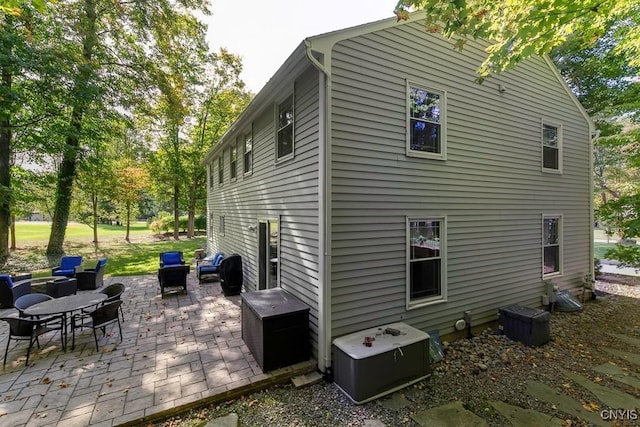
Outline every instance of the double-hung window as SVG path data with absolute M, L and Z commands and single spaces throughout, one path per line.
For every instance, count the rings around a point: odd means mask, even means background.
M 446 157 L 446 127 L 445 113 L 446 95 L 444 91 L 437 90 L 407 82 L 407 155 L 430 158 L 442 159 Z
M 547 277 L 551 276 L 560 275 L 562 271 L 562 215 L 543 215 L 543 277 Z
M 252 172 L 253 165 L 252 146 L 252 133 L 250 132 L 244 136 L 244 173 L 247 174 Z
M 214 215 L 215 214 L 211 213 L 209 215 L 209 239 L 212 240 L 213 240 L 214 234 Z
M 446 272 L 445 241 L 446 230 L 444 217 L 437 218 L 407 218 L 407 309 L 433 302 L 446 300 Z
M 236 177 L 237 173 L 237 144 L 234 144 L 230 149 L 230 177 L 233 181 Z
M 212 188 L 213 188 L 214 184 L 214 166 L 213 162 L 208 165 L 209 181 L 209 187 Z
M 543 123 L 542 126 L 542 170 L 548 172 L 562 172 L 562 127 L 553 124 Z
M 225 234 L 225 217 L 226 216 L 223 215 L 219 216 L 219 234 L 222 236 L 226 235 Z
M 276 150 L 276 161 L 293 155 L 294 149 L 294 121 L 293 94 L 286 99 L 286 100 L 279 104 L 278 109 L 277 121 Z
M 218 158 L 218 179 L 219 185 L 222 185 L 224 181 L 224 155 L 221 154 Z

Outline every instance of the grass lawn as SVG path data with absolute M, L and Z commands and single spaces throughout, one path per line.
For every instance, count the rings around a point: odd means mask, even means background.
M 594 257 L 598 259 L 602 259 L 606 257 L 604 255 L 608 249 L 612 249 L 617 245 L 614 243 L 608 243 L 610 244 L 605 243 L 595 242 L 594 245 Z
M 126 231 L 125 226 L 99 225 L 98 232 L 99 245 L 93 245 L 93 231 L 88 225 L 77 223 L 69 223 L 65 236 L 64 252 L 68 255 L 83 255 L 83 268 L 94 268 L 99 257 L 106 257 L 108 260 L 105 272 L 105 276 L 122 276 L 152 274 L 157 273 L 160 251 L 182 251 L 187 262 L 193 259 L 194 251 L 204 247 L 206 239 L 202 237 L 191 239 L 182 238 L 178 241 L 171 239 L 161 239 L 154 235 L 144 222 L 135 222 L 130 228 L 130 243 L 124 240 Z M 17 222 L 16 227 L 16 249 L 11 255 L 4 266 L 0 265 L 0 272 L 5 273 L 31 272 L 36 277 L 49 276 L 53 267 L 59 265 L 59 258 L 49 259 L 45 254 L 50 232 L 50 222 Z

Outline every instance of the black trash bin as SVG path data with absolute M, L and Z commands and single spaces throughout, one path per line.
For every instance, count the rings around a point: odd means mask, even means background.
M 242 260 L 240 254 L 231 254 L 222 261 L 220 265 L 220 279 L 223 292 L 225 296 L 240 294 L 243 282 L 243 275 Z

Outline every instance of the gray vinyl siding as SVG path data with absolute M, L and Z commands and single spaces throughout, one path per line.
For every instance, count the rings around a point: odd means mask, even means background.
M 496 319 L 497 308 L 514 303 L 538 307 L 545 289 L 542 278 L 542 214 L 563 214 L 563 275 L 552 280 L 563 288 L 577 287 L 590 268 L 589 249 L 591 228 L 589 212 L 590 183 L 589 124 L 546 63 L 540 58 L 526 61 L 514 69 L 477 85 L 475 71 L 484 56 L 482 45 L 470 41 L 462 53 L 454 50 L 449 42 L 425 31 L 422 23 L 412 23 L 348 39 L 335 45 L 332 54 L 331 284 L 332 337 L 385 323 L 404 321 L 424 330 L 439 329 L 441 333 L 453 332 L 453 324 L 467 309 L 472 311 L 472 325 Z M 447 302 L 409 310 L 405 308 L 406 217 L 439 217 L 447 216 Z M 447 92 L 447 157 L 446 161 L 407 157 L 406 152 L 406 80 Z M 541 120 L 550 120 L 563 126 L 563 174 L 549 174 L 541 171 Z M 500 94 L 498 84 L 508 89 Z
M 239 253 L 243 257 L 244 289 L 249 292 L 257 289 L 257 231 L 248 228 L 257 225 L 260 219 L 279 219 L 279 260 L 280 286 L 298 297 L 311 308 L 311 331 L 314 354 L 317 354 L 318 281 L 318 75 L 316 70 L 309 67 L 290 88 L 294 93 L 294 158 L 276 163 L 275 150 L 275 108 L 280 99 L 275 99 L 272 104 L 267 105 L 252 123 L 242 123 L 237 126 L 241 135 L 253 128 L 253 173 L 243 175 L 244 149 L 238 150 L 238 178 L 234 181 L 229 180 L 228 148 L 224 150 L 225 157 L 225 183 L 220 187 L 216 179 L 214 187 L 208 194 L 208 209 L 214 213 L 214 238 L 208 245 L 209 252 Z M 217 222 L 220 215 L 225 215 L 225 236 L 219 236 Z M 229 135 L 228 141 L 234 143 L 237 135 Z M 214 173 L 217 178 L 217 163 L 214 156 Z M 282 93 L 283 100 L 290 93 Z

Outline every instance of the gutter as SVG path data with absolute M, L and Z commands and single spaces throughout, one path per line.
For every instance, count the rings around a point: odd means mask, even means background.
M 310 39 L 305 39 L 306 54 L 308 59 L 319 72 L 319 97 L 318 160 L 318 238 L 319 270 L 318 285 L 318 369 L 326 374 L 331 365 L 331 339 L 332 335 L 331 320 L 331 211 L 330 205 L 331 173 L 331 102 L 331 76 L 329 70 L 316 57 L 314 53 L 320 55 L 322 59 L 329 58 L 329 54 L 314 51 Z

